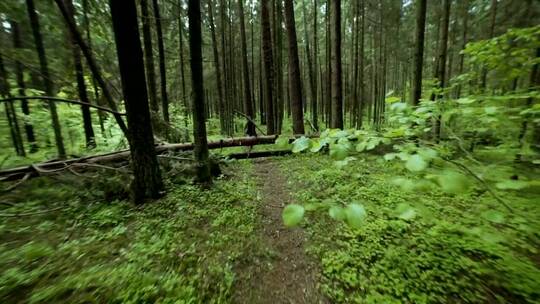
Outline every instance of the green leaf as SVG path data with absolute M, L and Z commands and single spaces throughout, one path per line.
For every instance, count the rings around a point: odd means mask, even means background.
M 356 151 L 359 152 L 363 152 L 366 148 L 367 142 L 365 141 L 360 142 L 357 146 L 356 144 Z
M 401 203 L 396 207 L 395 212 L 396 213 L 398 218 L 405 220 L 410 220 L 416 217 L 416 212 L 414 208 L 408 204 L 404 203 Z
M 395 153 L 388 153 L 384 155 L 384 159 L 387 161 L 389 161 L 394 160 L 397 156 L 397 154 Z
M 278 148 L 286 149 L 287 148 L 290 146 L 289 142 L 289 138 L 283 136 L 279 136 L 275 143 Z
M 302 136 L 294 141 L 292 144 L 293 144 L 293 147 L 292 152 L 294 153 L 298 153 L 303 151 L 309 149 L 311 141 L 307 138 L 304 136 Z
M 339 206 L 332 206 L 328 211 L 330 217 L 336 220 L 345 220 L 346 218 L 346 214 L 345 209 Z
M 481 215 L 483 218 L 494 223 L 496 223 L 501 224 L 505 222 L 505 215 L 500 212 L 493 210 L 490 210 L 483 212 Z
M 347 223 L 350 227 L 355 228 L 361 228 L 364 220 L 367 214 L 363 206 L 359 204 L 355 203 L 352 203 L 347 206 L 345 210 L 346 217 Z
M 337 144 L 331 144 L 330 147 L 330 157 L 331 157 L 336 160 L 341 160 L 345 159 L 348 155 L 348 145 L 336 143 Z
M 416 154 L 410 157 L 407 161 L 405 167 L 410 171 L 417 172 L 422 171 L 427 168 L 428 164 L 420 155 Z
M 305 211 L 303 206 L 296 204 L 289 204 L 283 209 L 282 216 L 283 221 L 285 226 L 289 227 L 293 227 L 299 224 L 303 218 L 304 216 Z
M 468 190 L 470 183 L 467 177 L 460 173 L 452 170 L 447 170 L 437 177 L 437 179 L 442 191 L 447 193 L 454 194 L 462 193 Z
M 397 102 L 401 100 L 399 97 L 391 96 L 393 97 L 389 97 L 385 99 L 385 102 L 388 103 L 393 103 Z
M 518 190 L 523 189 L 529 186 L 529 182 L 525 181 L 515 180 L 507 180 L 505 181 L 496 183 L 496 185 L 495 185 L 498 189 L 505 190 Z

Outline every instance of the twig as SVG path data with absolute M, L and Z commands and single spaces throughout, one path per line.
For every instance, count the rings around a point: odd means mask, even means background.
M 79 167 L 92 167 L 104 169 L 112 170 L 124 173 L 127 173 L 123 170 L 120 170 L 123 168 L 127 166 L 125 166 L 118 168 L 102 165 L 98 164 L 86 163 L 74 163 L 70 165 L 72 166 Z
M 31 173 L 27 173 L 21 180 L 9 187 L 0 191 L 1 193 L 5 193 L 9 192 L 13 190 L 23 183 L 27 180 L 28 180 L 31 175 Z
M 466 166 L 458 162 L 454 161 L 450 159 L 444 159 L 444 160 L 453 164 L 460 168 L 472 176 L 483 185 L 488 192 L 501 204 L 509 210 L 509 211 L 514 212 L 513 208 L 512 208 L 501 198 L 497 195 L 485 180 L 476 174 Z
M 157 155 L 158 158 L 172 159 L 180 161 L 195 161 L 194 159 L 190 158 L 179 157 L 166 155 Z
M 62 209 L 64 209 L 64 207 L 58 207 L 56 208 L 45 210 L 34 212 L 25 213 L 11 214 L 0 214 L 0 217 L 13 217 L 28 216 L 41 214 L 50 212 Z
M 314 132 L 318 132 L 318 131 L 315 127 L 313 123 L 307 118 L 304 119 L 309 123 L 309 124 L 311 128 Z
M 102 106 L 92 104 L 76 100 L 67 99 L 47 96 L 19 96 L 13 97 L 8 98 L 0 99 L 0 103 L 2 102 L 6 102 L 20 100 L 30 100 L 28 101 L 37 100 L 54 101 L 80 105 L 95 108 L 100 110 L 106 112 L 117 115 L 124 116 L 127 114 L 125 113 L 121 113 Z
M 266 133 L 261 129 L 259 127 L 250 117 L 243 113 L 236 110 L 235 111 L 236 113 L 244 117 L 255 126 L 258 131 L 262 134 L 266 136 Z

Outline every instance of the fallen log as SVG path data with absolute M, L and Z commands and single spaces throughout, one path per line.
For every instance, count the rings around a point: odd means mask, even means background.
M 122 161 L 128 160 L 130 153 L 129 149 L 104 154 L 89 156 L 58 161 L 46 162 L 13 168 L 0 171 L 0 181 L 9 181 L 18 180 L 25 177 L 30 178 L 38 176 L 47 172 L 57 172 L 69 168 L 71 164 L 80 163 L 95 164 Z M 217 149 L 230 147 L 264 145 L 265 144 L 274 144 L 278 136 L 272 135 L 270 136 L 231 138 L 208 142 L 209 149 Z M 188 151 L 194 149 L 194 143 L 177 143 L 173 144 L 155 145 L 156 154 L 172 151 Z
M 234 153 L 227 155 L 227 158 L 232 159 L 248 159 L 257 158 L 270 157 L 283 156 L 292 154 L 292 150 L 274 150 L 270 151 L 262 151 L 250 152 L 238 153 Z

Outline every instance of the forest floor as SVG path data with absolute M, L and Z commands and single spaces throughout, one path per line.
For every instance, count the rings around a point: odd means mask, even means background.
M 0 196 L 0 299 L 4 303 L 362 303 L 537 303 L 540 296 L 539 232 L 540 228 L 540 190 L 500 192 L 500 196 L 513 206 L 512 212 L 505 209 L 480 187 L 459 195 L 448 195 L 436 189 L 411 192 L 403 191 L 391 181 L 396 177 L 408 175 L 406 171 L 372 156 L 360 155 L 349 165 L 339 169 L 328 156 L 300 154 L 279 158 L 230 162 L 224 168 L 224 173 L 208 191 L 191 185 L 182 167 L 167 172 L 167 196 L 154 202 L 135 207 L 126 201 L 126 177 L 102 170 L 96 178 L 82 178 L 65 173 L 52 177 L 31 179 L 13 191 Z M 368 213 L 363 227 L 354 229 L 329 217 L 324 205 L 361 203 Z M 307 211 L 299 228 L 284 228 L 281 217 L 282 207 L 290 203 L 303 204 Z M 487 171 L 484 176 L 523 174 L 536 179 L 538 172 L 508 168 L 500 172 Z M 408 216 L 404 217 L 396 210 L 408 205 Z
M 300 228 L 289 229 L 284 226 L 282 220 L 282 210 L 287 204 L 292 203 L 289 186 L 286 178 L 282 173 L 277 161 L 265 160 L 255 160 L 253 174 L 259 189 L 259 195 L 263 198 L 259 211 L 261 223 L 258 230 L 265 245 L 271 250 L 273 259 L 269 262 L 268 269 L 255 265 L 241 265 L 239 273 L 240 283 L 235 292 L 236 303 L 325 303 L 324 299 L 318 290 L 318 270 L 312 259 L 307 256 L 304 248 L 305 238 L 304 232 Z

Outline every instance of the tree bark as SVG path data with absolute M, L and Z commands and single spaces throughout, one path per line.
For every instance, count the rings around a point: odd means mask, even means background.
M 468 30 L 469 8 L 469 0 L 464 0 L 463 7 L 462 15 L 463 20 L 462 31 L 462 39 L 461 50 L 464 50 L 468 41 Z M 465 55 L 461 53 L 460 53 L 459 57 L 458 72 L 459 75 L 463 74 L 464 68 L 464 59 Z M 460 98 L 462 89 L 462 85 L 460 84 L 459 84 L 456 91 L 456 98 Z
M 439 83 L 440 89 L 445 88 L 446 84 L 446 64 L 448 45 L 448 35 L 449 23 L 451 4 L 451 0 L 443 0 L 443 15 L 441 33 L 441 37 L 439 54 L 438 65 L 438 71 L 437 76 Z M 441 131 L 441 115 L 435 121 L 434 129 L 434 133 L 436 140 L 440 139 Z M 432 99 L 434 100 L 435 96 L 433 94 Z
M 342 65 L 341 34 L 341 0 L 333 0 L 330 5 L 331 19 L 331 38 L 332 80 L 332 94 L 331 113 L 332 117 L 331 122 L 331 128 L 343 129 L 343 109 L 342 86 Z
M 157 92 L 155 70 L 153 50 L 152 42 L 151 27 L 150 23 L 151 17 L 148 9 L 148 5 L 147 0 L 140 0 L 140 6 L 143 36 L 144 54 L 145 58 L 146 72 L 146 76 L 148 91 L 148 95 L 150 103 L 150 107 L 153 112 L 158 113 L 159 111 L 159 107 L 157 99 Z
M 218 95 L 218 103 L 221 135 L 227 134 L 226 127 L 226 121 L 224 93 L 221 66 L 218 48 L 218 44 L 214 22 L 212 0 L 208 0 L 208 10 L 209 20 L 211 32 L 213 55 L 214 61 L 214 65 L 216 76 L 216 84 Z
M 497 9 L 498 0 L 491 0 L 490 17 L 490 26 L 488 31 L 488 35 L 487 39 L 490 39 L 494 37 L 494 32 L 496 23 Z M 488 72 L 486 68 L 482 68 L 481 81 L 481 90 L 485 92 L 487 81 L 487 74 Z
M 245 31 L 243 0 L 237 0 L 238 3 L 240 22 L 241 42 L 243 79 L 244 97 L 244 110 L 245 114 L 248 118 L 246 126 L 246 135 L 251 136 L 255 136 L 256 132 L 254 123 L 252 122 L 254 114 L 252 103 L 251 87 L 247 54 L 246 29 Z
M 262 41 L 264 65 L 264 91 L 266 106 L 266 114 L 267 134 L 270 135 L 276 134 L 275 118 L 274 113 L 274 68 L 273 59 L 272 42 L 270 26 L 270 20 L 269 9 L 270 11 L 271 0 L 261 0 L 261 21 Z
M 297 37 L 296 33 L 293 0 L 285 0 L 285 21 L 287 29 L 289 62 L 288 61 L 289 71 L 289 87 L 291 99 L 291 110 L 293 126 L 293 134 L 304 134 L 303 108 L 302 107 L 302 94 L 300 74 L 300 67 L 298 55 Z
M 39 19 L 35 9 L 34 0 L 26 0 L 26 4 L 27 12 L 32 30 L 36 51 L 38 55 L 40 66 L 40 72 L 42 76 L 45 94 L 49 96 L 54 96 L 52 80 L 49 71 L 48 64 L 40 28 Z M 62 136 L 61 128 L 57 111 L 56 106 L 54 102 L 49 102 L 49 109 L 51 116 L 54 133 L 57 152 L 59 158 L 66 158 L 66 153 Z
M 9 101 L 5 103 L 5 108 L 6 116 L 8 123 L 11 137 L 15 151 L 18 156 L 25 156 L 25 152 L 16 114 L 14 106 L 13 101 Z M 2 57 L 0 53 L 0 94 L 11 97 L 9 83 L 7 77 L 7 73 L 4 65 Z
M 80 33 L 77 28 L 76 24 L 72 22 L 62 0 L 55 0 L 55 4 L 56 3 L 71 33 L 75 39 L 87 61 L 89 67 L 92 73 L 94 78 L 99 85 L 108 104 L 111 110 L 117 112 L 117 107 L 114 101 L 112 96 L 93 55 L 87 45 L 84 41 Z M 114 114 L 115 120 L 125 136 L 130 140 L 127 128 L 121 116 Z
M 160 196 L 163 188 L 160 169 L 157 160 L 153 139 L 153 134 L 147 95 L 143 57 L 142 49 L 140 41 L 135 0 L 110 0 L 109 4 L 111 12 L 120 72 L 128 122 L 132 165 L 134 177 L 131 186 L 131 198 L 137 204 L 142 203 L 148 198 L 156 198 Z
M 72 34 L 70 32 L 70 39 L 73 55 L 77 86 L 78 90 L 78 94 L 81 101 L 85 103 L 90 103 L 87 93 L 82 62 L 81 57 L 80 51 L 78 47 Z M 96 147 L 95 137 L 93 128 L 92 123 L 92 119 L 90 109 L 88 106 L 82 105 L 81 109 L 83 120 L 83 125 L 85 136 L 86 143 L 86 147 L 90 149 Z M 65 7 L 67 8 L 71 18 L 75 24 L 75 17 L 74 19 L 75 12 L 72 0 L 65 0 Z
M 29 119 L 24 119 L 24 126 L 27 140 L 30 146 L 29 152 L 33 153 L 38 151 L 38 147 L 35 136 L 33 126 Z M 18 89 L 18 94 L 21 96 L 25 96 L 26 85 L 24 80 L 23 67 L 22 63 L 18 59 L 15 62 L 15 68 L 16 78 Z M 20 36 L 20 30 L 19 25 L 16 21 L 11 21 L 11 25 L 13 37 L 13 44 L 15 49 L 18 50 L 23 49 L 23 47 Z M 21 100 L 21 107 L 22 111 L 25 116 L 30 116 L 30 110 L 27 100 Z
M 167 84 L 166 63 L 164 46 L 161 20 L 159 7 L 158 0 L 152 0 L 153 5 L 153 9 L 155 20 L 157 37 L 158 49 L 159 64 L 160 80 L 161 102 L 163 117 L 166 123 L 170 122 L 168 105 L 169 106 L 167 90 Z
M 201 17 L 200 6 L 200 1 L 196 0 L 189 0 L 188 5 L 189 31 L 190 35 L 189 40 L 191 59 L 191 67 L 193 98 L 194 150 L 194 155 L 197 162 L 197 180 L 201 183 L 211 183 L 211 178 L 210 167 L 208 157 L 209 153 L 208 148 L 204 110 L 205 108 L 203 78 L 202 49 Z
M 424 46 L 425 34 L 426 12 L 427 0 L 418 0 L 416 4 L 417 5 L 416 20 L 416 38 L 414 56 L 413 74 L 412 89 L 412 102 L 414 106 L 418 105 L 421 98 L 422 92 L 422 81 Z

